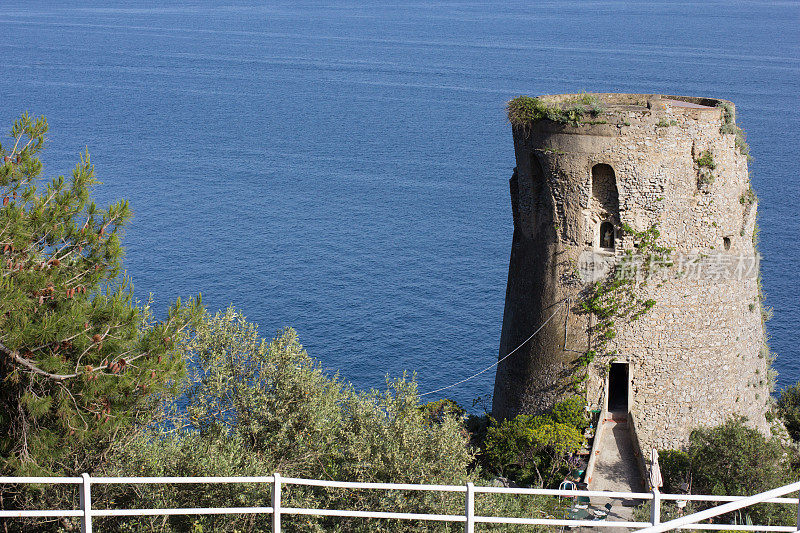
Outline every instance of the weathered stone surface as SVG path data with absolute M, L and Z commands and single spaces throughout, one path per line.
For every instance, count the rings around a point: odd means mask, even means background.
M 576 359 L 591 346 L 591 316 L 580 313 L 578 303 L 587 284 L 575 272 L 586 252 L 604 254 L 600 225 L 607 220 L 616 228 L 612 249 L 604 252 L 613 259 L 633 247 L 632 239 L 619 230 L 623 223 L 641 231 L 656 223 L 661 234 L 659 244 L 673 248 L 677 255 L 736 259 L 754 256 L 755 206 L 739 200 L 750 187 L 746 158 L 734 144 L 734 135 L 719 132 L 724 120 L 717 100 L 668 96 L 597 94 L 606 105 L 601 124 L 572 126 L 541 120 L 527 130 L 515 127 L 514 140 L 517 169 L 510 182 L 515 225 L 500 347 L 501 358 L 519 345 L 561 306 L 560 312 L 530 341 L 498 366 L 493 405 L 494 416 L 505 417 L 543 411 L 571 392 Z M 765 410 L 768 397 L 768 363 L 762 353 L 764 338 L 755 273 L 715 275 L 710 271 L 677 275 L 673 268 L 638 289 L 640 297 L 655 299 L 656 305 L 637 322 L 617 323 L 618 336 L 605 348 L 619 352 L 612 358 L 629 363 L 630 410 L 635 414 L 641 449 L 681 447 L 694 427 L 721 423 L 733 413 L 743 414 L 756 427 L 766 432 Z M 606 399 L 607 368 L 612 356 L 599 354 L 590 365 L 585 389 L 589 405 L 602 407 Z M 697 161 L 706 150 L 714 156 L 713 181 L 699 180 L 702 173 Z M 541 98 L 553 102 L 569 99 L 570 94 Z M 714 268 L 707 259 L 704 268 Z

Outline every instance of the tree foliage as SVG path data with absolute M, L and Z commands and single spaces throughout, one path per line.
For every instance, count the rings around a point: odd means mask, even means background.
M 282 330 L 270 343 L 259 337 L 257 328 L 231 307 L 225 312 L 207 318 L 198 326 L 196 338 L 187 346 L 187 357 L 191 362 L 189 379 L 178 404 L 168 404 L 170 423 L 143 431 L 136 442 L 118 449 L 111 459 L 106 473 L 128 475 L 270 475 L 276 471 L 285 476 L 346 481 L 426 483 L 464 483 L 471 458 L 459 418 L 445 415 L 432 417 L 419 406 L 415 383 L 401 379 L 389 382 L 386 391 L 357 392 L 335 375 L 327 375 L 302 347 L 293 329 Z M 323 489 L 289 485 L 282 494 L 284 506 L 424 512 L 461 512 L 464 496 L 419 492 L 394 492 Z M 118 505 L 163 506 L 269 505 L 269 487 L 264 485 L 237 485 L 176 490 L 172 487 L 134 487 L 110 496 Z M 259 531 L 266 527 L 269 516 L 234 517 L 172 517 L 164 524 L 161 518 L 105 522 L 105 529 L 139 531 L 151 526 L 160 531 L 190 531 L 196 522 L 206 531 Z M 285 516 L 284 522 L 288 531 L 426 531 L 428 526 L 406 522 L 368 521 L 360 519 Z
M 800 442 L 800 382 L 782 391 L 777 402 L 777 410 L 780 417 L 784 423 L 787 430 L 792 439 L 796 442 Z
M 581 448 L 584 438 L 581 430 L 588 425 L 584 410 L 586 402 L 577 396 L 558 402 L 550 414 L 536 416 L 522 415 L 499 422 L 493 421 L 487 430 L 483 446 L 483 457 L 488 469 L 525 484 L 536 484 L 547 487 L 558 484 L 569 471 L 569 458 Z
M 667 493 L 680 493 L 685 492 L 691 485 L 691 459 L 688 453 L 680 450 L 659 450 L 658 455 L 660 467 L 662 474 L 663 485 L 662 490 Z
M 96 181 L 88 152 L 82 156 L 69 179 L 60 176 L 43 183 L 40 156 L 49 126 L 43 117 L 36 119 L 25 114 L 13 124 L 10 143 L 0 146 L 0 251 L 0 381 L 0 471 L 5 475 L 52 475 L 91 471 L 93 462 L 134 423 L 140 422 L 152 409 L 152 399 L 183 372 L 183 361 L 176 349 L 201 311 L 199 300 L 171 306 L 165 321 L 155 321 L 149 307 L 133 300 L 131 281 L 121 274 L 121 232 L 131 213 L 125 200 L 100 210 L 89 196 Z M 19 494 L 6 486 L 2 505 L 6 508 L 17 506 Z
M 784 447 L 776 438 L 768 439 L 758 431 L 746 425 L 744 417 L 732 417 L 722 425 L 711 428 L 699 428 L 691 431 L 688 451 L 663 450 L 658 453 L 667 489 L 674 491 L 683 483 L 691 483 L 691 492 L 695 494 L 730 495 L 751 495 L 794 482 L 791 462 L 797 451 Z M 751 519 L 753 523 L 767 525 L 792 524 L 793 509 L 779 504 L 759 504 L 722 519 L 730 521 Z

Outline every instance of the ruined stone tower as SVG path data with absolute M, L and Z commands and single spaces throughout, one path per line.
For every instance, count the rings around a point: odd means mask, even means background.
M 687 441 L 690 430 L 700 425 L 717 425 L 734 413 L 746 416 L 752 425 L 766 432 L 765 414 L 771 379 L 764 335 L 753 238 L 757 208 L 748 177 L 746 144 L 735 122 L 733 104 L 716 99 L 637 94 L 553 95 L 519 102 L 523 110 L 512 119 L 516 168 L 510 181 L 514 231 L 493 404 L 494 416 L 507 417 L 549 409 L 560 397 L 583 394 L 591 407 L 627 411 L 642 449 L 682 447 Z M 593 284 L 619 275 L 626 263 L 640 265 L 628 290 L 641 309 L 615 319 L 612 333 L 601 339 L 598 324 L 605 318 L 586 310 Z M 657 245 L 670 248 L 668 261 L 640 254 L 637 240 L 647 228 L 658 228 Z

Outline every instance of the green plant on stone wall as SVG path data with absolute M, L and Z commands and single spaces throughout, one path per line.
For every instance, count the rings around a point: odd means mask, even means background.
M 604 279 L 594 283 L 585 290 L 579 305 L 581 312 L 591 315 L 597 320 L 591 331 L 593 339 L 592 346 L 576 360 L 577 371 L 573 383 L 576 392 L 581 392 L 581 388 L 586 379 L 587 368 L 597 355 L 614 355 L 613 351 L 608 350 L 609 343 L 617 336 L 617 320 L 636 321 L 656 305 L 655 300 L 639 297 L 639 289 L 647 284 L 654 268 L 661 266 L 671 266 L 671 249 L 657 244 L 660 234 L 655 224 L 644 231 L 637 231 L 624 223 L 622 228 L 623 234 L 631 235 L 634 245 L 633 249 L 627 250 Z
M 741 205 L 749 207 L 757 201 L 757 197 L 752 187 L 748 187 L 748 189 L 741 194 L 739 200 Z
M 716 181 L 713 172 L 716 167 L 712 152 L 709 150 L 704 150 L 695 161 L 698 167 L 697 172 L 698 177 L 697 184 L 699 189 L 702 189 Z
M 735 145 L 739 152 L 749 160 L 751 159 L 749 146 L 746 140 L 746 134 L 735 122 L 735 111 L 733 105 L 727 102 L 721 102 L 716 106 L 721 109 L 723 122 L 720 128 L 720 133 L 725 134 L 730 134 L 735 135 Z
M 507 106 L 508 121 L 515 127 L 527 129 L 540 120 L 550 120 L 554 122 L 576 126 L 584 123 L 583 118 L 587 116 L 594 118 L 598 117 L 604 110 L 604 106 L 595 95 L 583 93 L 574 98 L 558 103 L 549 104 L 538 98 L 526 96 L 519 96 L 508 101 Z M 591 123 L 605 123 L 602 121 L 591 121 Z
M 762 335 L 763 341 L 759 357 L 767 359 L 768 373 L 768 382 L 769 390 L 773 391 L 775 386 L 776 372 L 771 366 L 777 355 L 771 349 L 769 343 L 770 336 L 767 330 L 766 324 L 772 317 L 772 309 L 766 305 L 766 296 L 763 287 L 761 274 L 759 270 L 756 280 L 758 297 L 757 302 L 760 309 L 762 321 Z M 752 242 L 756 258 L 761 257 L 758 249 L 760 230 L 759 224 L 755 222 L 753 229 Z
M 716 164 L 714 160 L 712 152 L 710 150 L 706 150 L 700 153 L 700 157 L 696 161 L 699 167 L 704 167 L 713 170 L 716 168 Z

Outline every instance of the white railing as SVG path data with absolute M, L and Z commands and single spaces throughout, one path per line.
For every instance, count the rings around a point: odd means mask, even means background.
M 636 529 L 641 533 L 657 533 L 674 529 L 794 532 L 800 531 L 800 506 L 797 498 L 778 497 L 800 490 L 800 481 L 753 496 L 723 496 L 662 494 L 656 489 L 647 493 L 516 488 L 477 486 L 473 484 L 451 485 L 341 482 L 283 477 L 276 473 L 272 476 L 254 477 L 92 477 L 85 473 L 78 477 L 0 477 L 0 484 L 73 484 L 78 486 L 80 494 L 80 509 L 44 510 L 0 510 L 0 518 L 81 517 L 82 533 L 91 533 L 93 517 L 237 514 L 270 514 L 273 533 L 281 532 L 281 516 L 286 515 L 306 515 L 464 523 L 464 533 L 474 533 L 476 524 L 503 524 L 606 527 L 623 527 Z M 271 506 L 265 507 L 158 508 L 154 509 L 94 509 L 91 505 L 91 485 L 112 484 L 191 484 L 259 483 L 271 486 Z M 464 514 L 455 515 L 282 507 L 281 502 L 282 485 L 295 485 L 355 489 L 447 492 L 464 494 Z M 477 493 L 495 494 L 544 495 L 571 498 L 581 496 L 608 499 L 652 500 L 651 522 L 481 516 L 475 516 L 475 497 Z M 798 527 L 754 525 L 700 524 L 700 521 L 757 503 L 777 503 L 798 506 Z M 663 500 L 703 501 L 708 502 L 730 502 L 709 509 L 660 524 L 660 507 Z

